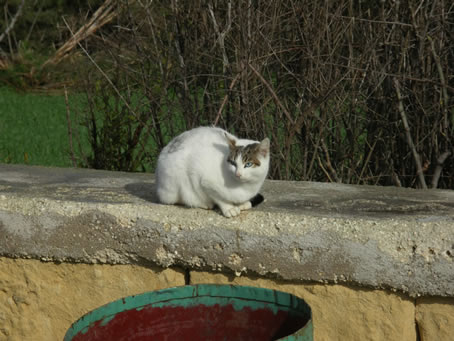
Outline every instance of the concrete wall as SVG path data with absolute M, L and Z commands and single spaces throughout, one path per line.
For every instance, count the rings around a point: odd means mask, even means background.
M 454 333 L 454 193 L 450 191 L 424 191 L 331 184 L 267 182 L 263 191 L 267 202 L 235 219 L 227 219 L 212 211 L 157 205 L 153 197 L 153 178 L 149 175 L 0 165 L 0 340 L 61 340 L 72 322 L 88 311 L 121 297 L 178 285 L 205 283 L 249 285 L 286 291 L 303 298 L 312 306 L 315 340 L 451 340 Z

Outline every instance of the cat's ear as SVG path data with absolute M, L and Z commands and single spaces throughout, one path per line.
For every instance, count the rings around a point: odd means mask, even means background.
M 224 135 L 228 144 L 230 149 L 234 149 L 236 146 L 236 141 L 230 137 L 227 133 L 224 133 Z
M 260 143 L 259 148 L 259 152 L 263 157 L 267 157 L 268 154 L 270 149 L 270 142 L 269 138 L 264 138 Z

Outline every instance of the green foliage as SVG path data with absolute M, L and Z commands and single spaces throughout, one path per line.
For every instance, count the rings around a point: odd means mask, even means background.
M 48 74 L 40 69 L 40 67 L 47 57 L 39 54 L 29 47 L 27 43 L 21 43 L 17 53 L 4 69 L 0 69 L 0 80 L 3 84 L 8 85 L 17 89 L 29 89 L 38 87 L 47 83 L 49 79 Z
M 65 167 L 72 167 L 67 129 L 65 100 L 63 95 L 48 95 L 28 93 L 20 93 L 4 87 L 0 91 L 0 162 Z M 73 94 L 69 99 L 71 107 L 80 109 L 83 105 L 82 96 Z M 81 146 L 76 143 L 76 148 L 88 149 L 86 131 L 79 130 Z M 76 116 L 72 114 L 73 125 L 76 125 Z
M 150 142 L 150 132 L 147 124 L 150 117 L 147 107 L 143 105 L 143 97 L 140 93 L 127 88 L 121 90 L 120 95 L 114 91 L 109 82 L 101 79 L 88 84 L 86 90 L 88 103 L 82 116 L 82 124 L 89 132 L 89 142 L 91 150 L 83 166 L 91 168 L 100 169 L 130 171 L 141 171 L 150 170 L 150 164 L 149 153 L 153 148 Z M 122 80 L 116 79 L 117 85 Z

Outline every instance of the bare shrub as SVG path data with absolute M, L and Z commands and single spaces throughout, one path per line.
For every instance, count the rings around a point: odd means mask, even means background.
M 136 109 L 124 108 L 118 114 L 134 118 L 133 127 L 139 126 L 146 139 L 140 143 L 130 145 L 146 156 L 138 161 L 153 165 L 160 150 L 171 137 L 186 129 L 200 125 L 217 124 L 241 136 L 260 139 L 268 135 L 272 140 L 272 165 L 269 176 L 276 179 L 325 181 L 364 184 L 454 188 L 453 132 L 454 128 L 453 83 L 453 22 L 454 6 L 448 0 L 387 2 L 342 0 L 338 1 L 251 1 L 147 1 L 121 2 L 123 7 L 114 24 L 104 26 L 84 44 L 92 51 L 103 51 L 103 70 L 114 81 L 108 82 L 103 75 L 96 78 L 105 93 L 118 98 L 118 91 L 134 94 Z M 113 132 L 122 128 L 113 124 L 109 129 Z

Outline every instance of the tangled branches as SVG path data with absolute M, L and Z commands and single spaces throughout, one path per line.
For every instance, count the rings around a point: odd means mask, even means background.
M 137 93 L 146 98 L 143 102 L 150 114 L 147 118 L 153 148 L 146 152 L 152 164 L 159 150 L 172 135 L 194 126 L 216 123 L 241 136 L 259 139 L 266 135 L 272 138 L 273 163 L 270 172 L 273 179 L 332 181 L 347 183 L 426 187 L 454 188 L 453 135 L 454 131 L 453 78 L 453 23 L 454 5 L 448 0 L 383 2 L 341 0 L 336 2 L 311 0 L 299 1 L 153 1 L 137 1 L 126 7 L 114 26 L 100 30 L 92 44 L 109 51 L 113 65 L 124 75 L 122 79 Z

